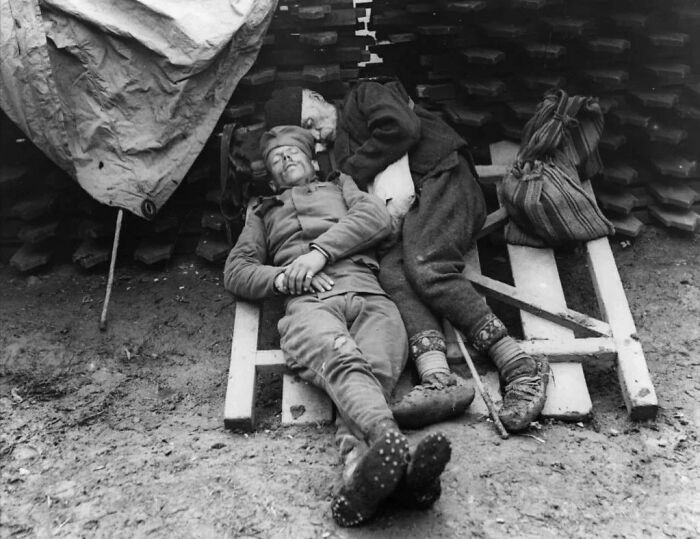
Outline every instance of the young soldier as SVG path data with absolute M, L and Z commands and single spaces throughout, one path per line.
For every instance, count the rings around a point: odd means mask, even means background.
M 378 266 L 372 248 L 390 232 L 390 218 L 381 201 L 359 190 L 349 175 L 337 174 L 327 182 L 318 181 L 312 159 L 314 140 L 308 131 L 295 126 L 279 126 L 263 134 L 260 147 L 277 195 L 259 199 L 247 218 L 244 229 L 225 263 L 224 280 L 226 288 L 240 297 L 256 300 L 275 295 L 284 295 L 285 313 L 278 326 L 287 364 L 303 378 L 326 391 L 338 410 L 337 442 L 346 463 L 342 486 L 330 505 L 335 519 L 342 526 L 358 525 L 372 516 L 382 501 L 391 496 L 412 507 L 427 508 L 440 497 L 440 476 L 451 455 L 450 442 L 440 433 L 425 437 L 410 454 L 406 437 L 400 432 L 387 403 L 408 356 L 405 330 L 396 307 L 381 288 L 376 277 Z
M 489 355 L 497 367 L 506 389 L 499 416 L 507 429 L 514 432 L 526 429 L 543 409 L 549 368 L 546 360 L 532 358 L 523 351 L 462 273 L 464 256 L 484 222 L 486 211 L 483 195 L 475 178 L 476 174 L 464 140 L 436 115 L 412 103 L 406 94 L 394 87 L 366 81 L 351 89 L 340 107 L 336 108 L 315 91 L 293 87 L 276 92 L 265 106 L 268 126 L 294 123 L 307 129 L 317 140 L 333 144 L 333 153 L 340 170 L 352 176 L 363 191 L 378 173 L 407 153 L 417 201 L 406 214 L 403 227 L 403 240 L 381 260 L 380 281 L 397 305 L 408 331 L 410 350 L 424 385 L 413 392 L 448 391 L 455 382 L 445 358 L 446 345 L 438 317 L 447 319 L 464 334 L 474 348 Z

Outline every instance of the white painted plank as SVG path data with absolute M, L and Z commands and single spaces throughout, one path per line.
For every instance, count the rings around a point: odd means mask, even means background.
M 602 316 L 611 326 L 614 341 L 618 352 L 617 365 L 618 376 L 625 402 L 631 419 L 650 419 L 655 417 L 658 410 L 658 402 L 641 345 L 636 332 L 636 328 L 608 239 L 602 238 L 586 243 L 590 272 Z
M 567 341 L 556 341 L 544 339 L 537 339 L 519 340 L 518 342 L 525 352 L 531 355 L 546 355 L 551 363 L 574 362 L 584 363 L 586 359 L 601 361 L 615 361 L 617 357 L 616 347 L 612 337 L 593 337 L 574 339 Z M 458 363 L 463 360 L 458 348 L 453 351 L 448 341 L 448 358 L 451 363 Z M 470 350 L 472 357 L 480 357 L 476 351 Z
M 286 368 L 286 364 L 283 352 L 279 349 L 271 349 L 269 350 L 258 350 L 256 354 L 256 364 L 259 369 L 272 370 L 283 372 Z
M 507 284 L 501 281 L 471 271 L 466 273 L 466 277 L 472 282 L 476 289 L 504 303 L 532 313 L 536 315 L 573 329 L 584 329 L 602 336 L 611 336 L 611 329 L 609 324 L 605 322 L 568 308 L 549 307 L 546 299 L 536 294 Z
M 538 294 L 544 300 L 546 305 L 554 309 L 566 309 L 566 303 L 554 255 L 552 249 L 539 249 L 508 244 L 507 248 L 511 264 L 511 269 L 515 285 L 518 289 Z M 589 417 L 592 412 L 592 403 L 587 387 L 581 363 L 552 363 L 550 367 L 552 372 L 547 389 L 547 398 L 541 417 L 565 420 L 579 420 Z M 574 340 L 573 331 L 527 312 L 520 311 L 521 320 L 524 336 L 529 339 L 540 339 L 563 343 Z
M 598 302 L 602 317 L 610 324 L 617 351 L 617 372 L 623 396 L 631 419 L 635 420 L 654 419 L 658 411 L 658 402 L 635 325 L 608 238 L 604 237 L 586 243 L 589 270 Z M 592 194 L 590 182 L 586 182 L 583 187 Z
M 615 344 L 611 337 L 592 337 L 567 340 L 531 339 L 518 341 L 525 352 L 531 355 L 546 355 L 551 363 L 574 362 L 580 363 L 587 359 L 615 361 L 617 354 Z
M 534 294 L 543 299 L 544 305 L 554 310 L 563 310 L 567 308 L 562 285 L 553 251 L 549 249 L 538 249 L 524 246 L 506 245 L 515 286 L 519 290 Z M 569 420 L 578 420 L 591 416 L 592 406 L 581 363 L 551 363 L 552 374 L 547 387 L 547 398 L 541 417 Z M 523 334 L 526 339 L 540 339 L 554 342 L 560 345 L 569 345 L 570 341 L 574 341 L 574 335 L 572 330 L 521 309 L 520 313 Z M 502 165 L 510 165 L 516 158 L 518 147 L 512 143 L 497 143 L 490 146 L 492 163 Z
M 224 423 L 227 428 L 253 430 L 255 423 L 254 411 L 255 399 L 256 369 L 256 355 L 259 320 L 259 306 L 238 299 L 236 306 L 227 388 L 224 409 Z
M 292 374 L 284 373 L 283 378 L 282 409 L 281 424 L 287 426 L 296 425 L 321 424 L 331 422 L 333 418 L 333 404 L 325 392 L 309 383 Z

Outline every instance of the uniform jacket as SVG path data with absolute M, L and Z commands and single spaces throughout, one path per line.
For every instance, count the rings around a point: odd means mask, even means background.
M 236 244 L 229 254 L 224 269 L 224 284 L 228 290 L 242 297 L 255 300 L 275 295 L 274 279 L 289 264 L 299 256 L 309 252 L 311 242 L 317 245 L 331 257 L 323 271 L 329 275 L 335 283 L 331 291 L 316 294 L 325 297 L 350 292 L 385 294 L 376 279 L 377 261 L 371 248 L 389 234 L 391 225 L 389 214 L 380 200 L 361 191 L 349 176 L 340 174 L 336 179 L 324 182 L 315 180 L 306 185 L 292 187 L 273 197 L 260 198 L 248 213 L 245 225 Z
M 407 153 L 414 182 L 418 187 L 427 174 L 437 172 L 436 168 L 450 168 L 456 164 L 456 151 L 466 151 L 466 143 L 456 132 L 437 116 L 419 106 L 410 107 L 408 95 L 391 85 L 385 85 L 374 82 L 364 82 L 350 90 L 338 112 L 338 124 L 334 146 L 334 155 L 339 168 L 354 179 L 363 191 L 378 173 Z

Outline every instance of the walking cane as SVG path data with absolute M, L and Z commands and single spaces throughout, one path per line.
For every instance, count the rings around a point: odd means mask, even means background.
M 509 435 L 498 416 L 495 406 L 490 396 L 482 384 L 481 379 L 465 346 L 463 340 L 461 333 L 455 329 L 456 336 L 458 345 L 462 354 L 464 357 L 479 392 L 485 403 L 489 413 L 502 439 L 508 439 Z

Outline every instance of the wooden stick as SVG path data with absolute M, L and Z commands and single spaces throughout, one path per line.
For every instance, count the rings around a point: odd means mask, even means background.
M 487 215 L 485 222 L 480 231 L 475 236 L 474 240 L 477 240 L 505 225 L 508 218 L 507 212 L 504 207 L 499 209 Z
M 123 209 L 120 208 L 117 215 L 110 265 L 109 270 L 105 298 L 99 324 L 100 331 L 106 331 L 106 321 L 109 302 L 110 300 L 114 277 L 114 273 L 118 247 L 123 215 Z
M 521 291 L 515 287 L 494 279 L 489 278 L 474 271 L 465 270 L 464 274 L 477 290 L 498 300 L 545 319 L 571 329 L 583 329 L 605 337 L 612 336 L 612 331 L 609 324 L 568 308 L 554 308 L 547 304 L 547 300 L 532 294 Z
M 482 384 L 481 379 L 465 346 L 460 331 L 455 329 L 455 333 L 458 345 L 467 364 L 479 392 L 485 403 L 491 417 L 502 439 L 508 439 L 509 435 L 498 416 L 495 406 L 490 396 Z

